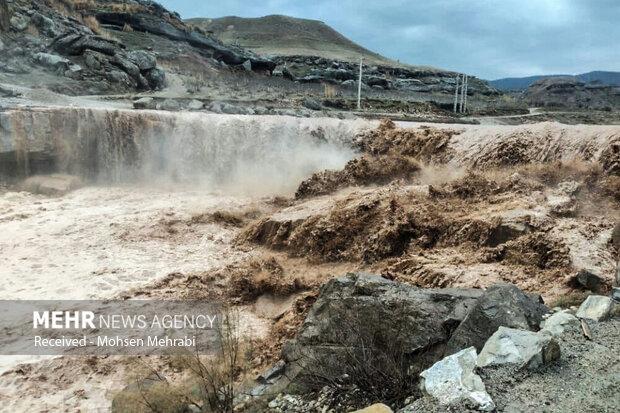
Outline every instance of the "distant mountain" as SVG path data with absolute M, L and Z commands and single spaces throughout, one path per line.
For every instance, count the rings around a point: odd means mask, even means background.
M 326 24 L 320 21 L 280 15 L 270 15 L 258 18 L 245 18 L 234 16 L 210 19 L 206 18 L 195 18 L 186 20 L 187 23 L 211 33 L 225 43 L 238 45 L 263 55 L 291 56 L 296 55 L 314 56 L 347 61 L 358 61 L 362 55 L 368 63 L 388 65 L 396 65 L 397 63 L 365 48 L 355 43 Z
M 534 76 L 518 78 L 506 78 L 489 81 L 490 85 L 500 90 L 524 90 L 537 81 L 545 78 L 562 77 L 574 77 L 569 75 L 541 75 L 539 76 Z M 602 71 L 594 71 L 573 76 L 581 81 L 588 83 L 595 82 L 599 82 L 606 85 L 620 86 L 620 72 Z

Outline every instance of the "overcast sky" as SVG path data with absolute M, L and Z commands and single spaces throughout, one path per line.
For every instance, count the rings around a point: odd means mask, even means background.
M 198 17 L 219 17 L 233 15 L 245 17 L 258 17 L 271 14 L 279 14 L 321 20 L 359 44 L 390 58 L 417 65 L 427 65 L 468 73 L 487 79 L 544 74 L 574 74 L 596 70 L 620 71 L 620 0 L 366 0 L 178 0 L 160 0 L 163 5 L 180 13 L 183 18 Z

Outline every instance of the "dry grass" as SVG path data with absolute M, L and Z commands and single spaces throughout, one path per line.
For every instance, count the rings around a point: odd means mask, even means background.
M 102 34 L 102 30 L 100 26 L 99 22 L 95 16 L 86 16 L 82 18 L 83 23 L 94 33 L 100 35 Z
M 132 27 L 129 24 L 125 23 L 122 30 L 124 32 L 132 32 L 134 31 Z
M 189 405 L 199 410 L 217 413 L 231 413 L 239 383 L 246 378 L 249 367 L 248 356 L 252 353 L 248 349 L 250 344 L 243 341 L 239 329 L 239 312 L 229 308 L 219 313 L 215 331 L 218 338 L 214 356 L 202 356 L 188 352 L 174 356 L 169 362 L 170 368 L 182 374 L 175 377 L 166 377 L 162 372 L 138 358 L 131 368 L 130 386 L 115 396 L 112 405 L 112 412 L 157 413 L 161 412 L 180 413 L 190 411 Z
M 333 98 L 337 96 L 338 92 L 338 90 L 336 86 L 329 84 L 325 83 L 323 84 L 324 88 L 324 97 L 327 98 Z

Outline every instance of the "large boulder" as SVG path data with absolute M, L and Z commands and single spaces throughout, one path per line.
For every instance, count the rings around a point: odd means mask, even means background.
M 445 358 L 420 374 L 422 378 L 420 387 L 424 392 L 438 401 L 440 405 L 447 406 L 464 403 L 475 406 L 479 410 L 492 412 L 495 408 L 495 404 L 487 392 L 483 381 L 474 371 L 476 365 L 477 355 L 475 347 L 470 347 Z
M 551 334 L 545 332 L 537 333 L 530 331 L 501 327 L 488 339 L 477 359 L 477 363 L 478 367 L 496 366 L 504 364 L 516 364 L 522 367 L 533 369 L 537 368 L 543 364 L 547 364 L 560 358 L 560 347 Z
M 143 97 L 133 102 L 133 107 L 136 109 L 156 109 L 157 103 L 152 97 Z
M 148 52 L 140 50 L 132 51 L 127 54 L 127 58 L 138 67 L 140 71 L 145 71 L 156 68 L 156 59 L 154 55 Z
M 510 284 L 498 284 L 488 288 L 451 337 L 446 349 L 447 355 L 468 347 L 473 346 L 479 351 L 483 348 L 488 338 L 495 333 L 500 326 L 537 331 L 543 318 L 543 315 L 549 312 L 548 308 L 539 302 L 531 298 L 515 286 Z
M 410 372 L 419 372 L 436 360 L 443 351 L 443 346 L 448 340 L 453 329 L 463 318 L 481 294 L 480 290 L 466 289 L 423 289 L 387 280 L 378 276 L 361 273 L 352 273 L 345 276 L 333 279 L 324 285 L 316 302 L 310 311 L 295 340 L 288 342 L 283 351 L 284 358 L 287 362 L 287 376 L 294 377 L 303 368 L 304 375 L 312 375 L 319 371 L 323 374 L 340 374 L 351 373 L 347 369 L 354 368 L 356 353 L 365 349 L 370 364 L 393 356 L 399 358 Z M 375 349 L 381 354 L 372 354 Z
M 153 90 L 158 90 L 163 89 L 166 85 L 166 80 L 165 71 L 159 68 L 154 68 L 145 72 L 145 77 L 148 83 Z

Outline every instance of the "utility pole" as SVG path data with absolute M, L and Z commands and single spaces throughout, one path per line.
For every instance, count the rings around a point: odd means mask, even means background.
M 461 90 L 460 109 L 460 113 L 463 113 L 464 105 L 464 97 L 465 87 L 467 80 L 467 75 L 463 74 L 463 81 L 461 86 Z
M 467 101 L 468 95 L 467 97 L 468 91 L 468 82 L 469 80 L 467 76 L 466 78 L 464 96 L 464 112 L 467 112 Z
M 357 109 L 361 111 L 361 102 L 362 74 L 363 57 L 360 57 L 359 75 L 358 84 L 358 90 Z
M 456 79 L 455 91 L 454 100 L 454 105 L 453 112 L 455 113 L 457 112 L 458 96 L 459 84 L 460 74 L 457 74 Z

